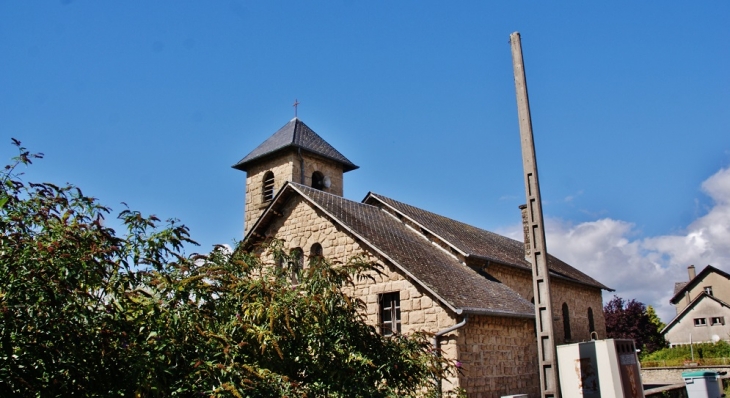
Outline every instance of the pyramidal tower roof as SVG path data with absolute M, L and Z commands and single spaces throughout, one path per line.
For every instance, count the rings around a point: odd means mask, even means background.
M 323 139 L 299 119 L 295 117 L 247 155 L 232 167 L 239 170 L 246 171 L 252 162 L 268 157 L 277 152 L 291 148 L 297 148 L 341 163 L 345 172 L 359 168 Z

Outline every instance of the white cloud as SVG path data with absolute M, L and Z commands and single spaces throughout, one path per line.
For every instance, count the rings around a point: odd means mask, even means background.
M 659 316 L 667 323 L 675 314 L 675 308 L 669 304 L 675 282 L 688 280 L 687 267 L 694 264 L 698 271 L 708 264 L 725 271 L 730 271 L 730 168 L 722 169 L 702 183 L 702 189 L 713 201 L 713 205 L 706 214 L 696 219 L 682 232 L 678 234 L 639 238 L 634 224 L 625 221 L 604 218 L 575 225 L 561 220 L 553 219 L 546 220 L 546 234 L 548 250 L 553 254 L 615 290 L 615 293 L 604 292 L 604 301 L 608 300 L 615 294 L 626 299 L 634 299 L 655 307 Z M 509 236 L 522 240 L 521 227 L 514 227 L 506 231 Z
M 564 202 L 569 203 L 574 201 L 576 197 L 580 196 L 583 194 L 583 190 L 581 190 L 579 191 L 573 195 L 569 195 L 564 198 Z

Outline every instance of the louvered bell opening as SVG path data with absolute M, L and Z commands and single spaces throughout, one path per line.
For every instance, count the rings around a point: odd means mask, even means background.
M 272 200 L 274 195 L 274 174 L 270 172 L 265 175 L 263 185 L 263 202 L 267 202 Z

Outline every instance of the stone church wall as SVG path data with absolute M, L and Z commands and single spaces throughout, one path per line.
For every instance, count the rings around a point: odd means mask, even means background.
M 519 394 L 539 395 L 539 385 L 536 338 L 532 319 L 483 316 L 470 316 L 466 326 L 459 331 L 457 342 L 462 370 L 459 384 L 469 392 L 469 397 L 496 397 Z
M 246 234 L 254 223 L 260 216 L 264 209 L 270 202 L 263 202 L 263 180 L 264 174 L 268 171 L 272 171 L 274 175 L 274 193 L 278 192 L 285 183 L 292 180 L 292 164 L 294 160 L 293 154 L 285 156 L 280 156 L 257 164 L 251 167 L 247 172 L 245 199 L 244 224 Z
M 562 312 L 561 308 L 563 303 L 568 304 L 571 333 L 571 343 L 591 340 L 588 317 L 588 309 L 591 308 L 593 315 L 595 330 L 599 339 L 603 339 L 607 338 L 601 290 L 555 278 L 551 284 L 551 289 L 553 304 L 554 319 L 559 319 L 553 323 L 555 330 L 560 332 L 560 336 L 562 340 L 555 340 L 566 342 L 564 337 L 563 330 Z
M 294 198 L 283 210 L 283 215 L 268 228 L 267 235 L 283 239 L 286 250 L 300 247 L 307 256 L 312 245 L 318 242 L 322 247 L 324 256 L 331 260 L 346 262 L 355 256 L 362 255 L 383 265 L 382 274 L 371 273 L 373 280 L 358 281 L 351 293 L 365 302 L 367 323 L 377 327 L 379 323 L 379 294 L 400 291 L 402 333 L 408 333 L 421 330 L 434 332 L 451 326 L 462 319 L 443 307 L 423 289 L 402 276 L 395 267 L 371 255 L 352 237 L 340 230 L 314 208 L 300 198 Z M 444 380 L 443 387 L 448 390 L 458 386 L 466 388 L 472 397 L 494 397 L 517 392 L 538 392 L 536 354 L 533 320 L 515 318 L 472 316 L 464 328 L 441 337 L 441 346 L 443 356 L 462 362 L 462 374 Z
M 304 180 L 303 185 L 312 186 L 312 175 L 315 171 L 319 171 L 325 176 L 330 177 L 331 186 L 322 190 L 338 196 L 343 196 L 344 189 L 343 172 L 342 166 L 332 161 L 307 153 L 303 153 L 304 161 Z M 296 160 L 293 164 L 293 176 L 295 182 L 300 182 L 301 175 L 299 157 L 295 155 Z
M 456 315 L 441 306 L 421 288 L 402 276 L 393 265 L 387 264 L 365 251 L 361 245 L 345 232 L 341 231 L 322 214 L 302 199 L 298 197 L 292 199 L 282 211 L 283 215 L 270 225 L 265 235 L 282 239 L 286 250 L 301 248 L 305 255 L 305 265 L 312 245 L 318 242 L 322 247 L 323 256 L 332 261 L 346 262 L 354 257 L 362 255 L 368 260 L 376 261 L 383 266 L 380 274 L 374 272 L 370 275 L 375 281 L 366 280 L 356 281 L 352 294 L 366 303 L 366 318 L 368 323 L 377 327 L 379 323 L 379 305 L 378 301 L 380 294 L 400 291 L 401 318 L 402 332 L 407 333 L 422 330 L 432 333 L 457 323 Z M 441 347 L 444 355 L 449 358 L 456 359 L 458 354 L 455 340 L 444 337 Z M 459 379 L 454 377 L 444 381 L 444 387 L 450 389 L 457 385 Z
M 291 181 L 301 183 L 301 171 L 299 155 L 292 151 L 286 154 L 258 163 L 250 167 L 247 173 L 245 201 L 244 223 L 246 234 L 258 217 L 269 203 L 263 201 L 263 177 L 268 170 L 274 173 L 274 193 L 276 194 L 287 181 Z M 325 191 L 339 196 L 343 196 L 343 170 L 341 166 L 329 160 L 304 152 L 302 155 L 304 159 L 304 185 L 312 186 L 312 174 L 317 171 L 330 178 L 331 184 Z
M 323 256 L 332 261 L 346 262 L 354 257 L 363 256 L 368 260 L 377 262 L 382 265 L 381 273 L 371 272 L 368 279 L 356 281 L 353 292 L 354 296 L 361 298 L 367 305 L 366 315 L 369 323 L 377 326 L 379 313 L 378 306 L 378 298 L 380 294 L 399 291 L 400 295 L 403 333 L 418 330 L 436 331 L 452 325 L 456 322 L 455 316 L 435 302 L 422 288 L 412 283 L 398 272 L 396 267 L 385 263 L 365 250 L 355 239 L 345 232 L 340 230 L 321 213 L 297 196 L 283 210 L 283 215 L 267 229 L 267 236 L 272 236 L 283 240 L 285 249 L 301 248 L 305 255 L 305 265 L 312 245 L 319 243 L 322 247 Z
M 603 314 L 602 293 L 600 289 L 562 280 L 558 278 L 551 278 L 551 289 L 555 339 L 557 344 L 586 341 L 591 339 L 590 335 L 588 317 L 588 308 L 592 308 L 595 328 L 599 339 L 606 338 L 605 318 Z M 487 272 L 528 300 L 533 300 L 532 281 L 532 276 L 530 271 L 493 263 L 488 266 Z M 562 303 L 568 304 L 571 335 L 570 341 L 566 341 L 563 324 Z

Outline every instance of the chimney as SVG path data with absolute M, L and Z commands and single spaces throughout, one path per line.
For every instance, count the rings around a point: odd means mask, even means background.
M 688 272 L 689 278 L 690 281 L 694 279 L 696 277 L 696 273 L 694 265 L 690 265 L 688 268 Z
M 530 229 L 528 219 L 527 204 L 519 205 L 519 208 L 521 211 L 523 230 L 524 242 L 525 258 L 531 258 L 531 248 L 530 233 Z

